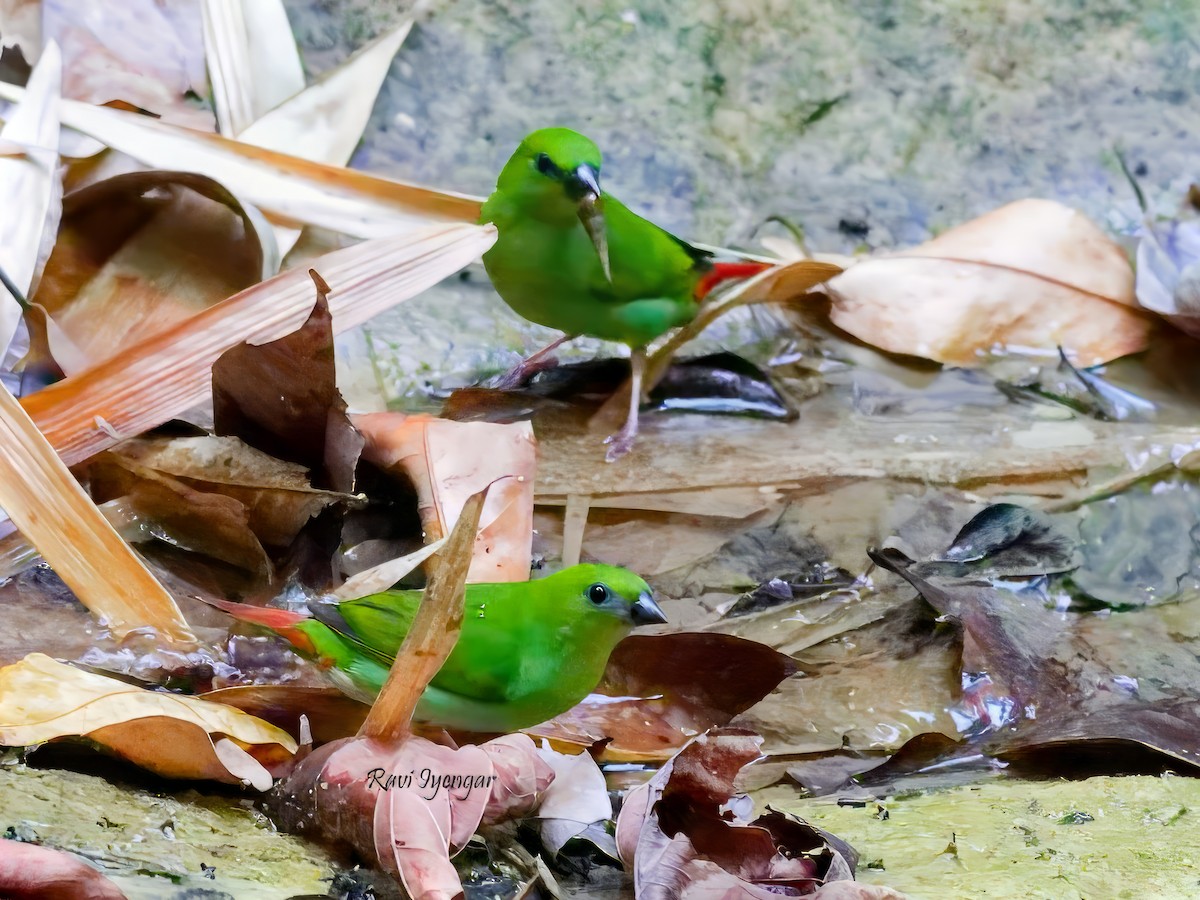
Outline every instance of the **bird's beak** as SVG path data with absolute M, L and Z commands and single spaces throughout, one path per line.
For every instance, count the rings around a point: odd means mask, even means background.
M 648 592 L 642 592 L 637 601 L 631 605 L 632 619 L 635 625 L 664 624 L 668 622 L 666 615 Z
M 606 277 L 611 283 L 611 273 L 608 254 L 606 228 L 603 213 L 603 203 L 596 169 L 587 164 L 578 167 L 569 177 L 569 188 L 578 205 L 578 216 L 594 246 Z

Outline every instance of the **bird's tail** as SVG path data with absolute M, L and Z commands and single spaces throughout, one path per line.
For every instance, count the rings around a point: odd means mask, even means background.
M 703 276 L 697 284 L 695 290 L 695 296 L 696 300 L 702 300 L 716 287 L 727 280 L 749 278 L 772 267 L 769 263 L 741 261 L 739 262 L 717 262 L 713 264 L 712 269 Z
M 248 604 L 213 598 L 198 597 L 202 602 L 219 609 L 238 620 L 260 625 L 275 632 L 303 651 L 314 653 L 315 649 L 309 636 L 296 626 L 311 619 L 309 615 L 282 609 L 255 606 Z

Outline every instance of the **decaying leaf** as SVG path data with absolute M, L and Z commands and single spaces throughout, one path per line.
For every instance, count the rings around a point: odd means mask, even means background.
M 1136 295 L 1141 306 L 1165 316 L 1176 326 L 1194 336 L 1200 333 L 1200 219 L 1189 202 L 1178 218 L 1163 222 L 1147 222 L 1137 249 L 1136 266 Z
M 174 643 L 190 643 L 196 640 L 173 599 L 96 508 L 22 407 L 5 388 L 0 387 L 0 506 L 83 603 L 119 637 L 146 626 L 157 630 L 163 640 Z
M 110 178 L 69 194 L 64 200 L 62 226 L 35 299 L 48 310 L 64 331 L 92 362 L 102 361 L 275 274 L 279 264 L 273 236 L 258 212 L 243 206 L 223 186 L 208 178 L 183 172 L 135 172 Z M 63 365 L 69 375 L 79 370 Z
M 11 146 L 13 151 L 0 155 L 0 206 L 11 212 L 0 218 L 0 267 L 9 281 L 27 298 L 36 284 L 52 248 L 59 218 L 62 183 L 58 171 L 59 106 L 60 102 L 61 60 L 57 45 L 50 43 L 30 78 L 25 98 L 8 117 L 0 131 L 0 140 Z M 5 286 L 0 285 L 0 356 L 2 360 L 17 330 L 20 314 L 17 298 L 11 296 Z
M 348 696 L 337 688 L 314 687 L 292 684 L 251 684 L 218 689 L 201 695 L 206 700 L 234 707 L 276 726 L 299 740 L 301 736 L 301 716 L 307 717 L 310 738 L 318 745 L 352 736 L 359 731 L 369 711 L 369 706 Z
M 306 468 L 265 454 L 232 437 L 201 436 L 173 438 L 161 437 L 131 439 L 97 460 L 100 466 L 95 487 L 105 499 L 135 490 L 140 479 L 181 483 L 190 489 L 229 498 L 246 510 L 248 528 L 265 546 L 279 548 L 288 546 L 305 523 L 331 504 L 355 502 L 352 496 L 313 488 Z M 124 476 L 106 469 L 116 466 L 129 474 Z M 151 506 L 144 511 L 155 519 L 157 510 Z
M 183 695 L 145 690 L 124 682 L 80 670 L 34 652 L 20 662 L 0 669 L 0 745 L 29 746 L 60 738 L 82 736 L 99 743 L 121 757 L 165 777 L 216 780 L 234 784 L 245 783 L 264 791 L 272 784 L 271 768 L 286 762 L 297 749 L 295 741 L 283 731 L 234 708 Z
M 31 900 L 35 898 L 70 897 L 76 900 L 125 900 L 125 894 L 111 881 L 96 869 L 70 854 L 47 847 L 16 840 L 2 840 L 0 844 L 0 895 L 13 900 Z
M 821 884 L 852 879 L 857 857 L 851 847 L 794 817 L 771 810 L 753 819 L 753 804 L 737 803 L 734 781 L 739 771 L 759 755 L 760 737 L 741 729 L 714 729 L 692 740 L 646 784 L 628 794 L 617 823 L 617 843 L 624 865 L 633 872 L 636 896 L 658 900 L 712 897 L 734 897 L 770 900 L 784 893 L 793 896 L 816 893 Z
M 220 132 L 229 137 L 237 137 L 264 114 L 304 88 L 303 68 L 283 4 L 277 0 L 202 0 L 203 40 L 214 105 Z
M 38 60 L 42 45 L 41 10 L 43 0 L 0 0 L 0 48 L 20 47 L 23 56 L 30 65 L 34 65 Z
M 696 733 L 726 724 L 736 715 L 750 708 L 797 670 L 791 659 L 763 644 L 728 635 L 688 632 L 662 635 L 630 635 L 613 652 L 598 690 L 575 708 L 542 725 L 526 729 L 526 733 L 561 743 L 587 747 L 608 739 L 600 758 L 610 761 L 660 761 L 668 759 Z
M 612 804 L 604 776 L 589 753 L 565 754 L 543 747 L 538 753 L 553 767 L 554 779 L 543 795 L 537 811 L 538 828 L 542 843 L 553 859 L 567 842 L 588 832 L 609 846 L 601 847 L 615 857 L 616 848 L 602 828 L 590 828 L 595 825 L 601 826 L 613 817 Z M 606 838 L 600 839 L 597 831 Z
M 1089 367 L 1145 348 L 1152 321 L 1134 305 L 1133 273 L 1123 251 L 1082 214 L 1052 201 L 1023 199 L 953 229 L 916 248 L 860 262 L 824 285 L 833 302 L 831 317 L 835 324 L 875 347 L 961 366 L 979 366 L 996 353 L 1011 352 L 1051 356 L 1061 347 L 1080 365 Z
M 346 405 L 336 387 L 332 323 L 327 300 L 329 288 L 313 270 L 317 299 L 305 324 L 290 334 L 266 344 L 244 344 L 226 351 L 213 365 L 213 395 L 215 430 L 220 435 L 234 435 L 277 458 L 297 463 L 312 471 L 317 486 L 343 492 L 354 491 L 355 471 L 364 440 L 347 418 Z
M 205 402 L 209 396 L 212 364 L 224 351 L 245 341 L 268 342 L 290 333 L 303 324 L 312 310 L 312 281 L 305 271 L 289 270 L 169 328 L 80 374 L 23 399 L 27 409 L 58 453 L 71 465 L 126 438 L 143 432 Z M 392 238 L 366 242 L 328 253 L 316 263 L 334 290 L 329 299 L 335 332 L 341 332 L 422 291 L 471 262 L 494 242 L 495 229 L 488 226 L 461 225 L 432 227 Z
M 417 489 L 426 541 L 436 540 L 447 533 L 447 523 L 454 521 L 468 495 L 495 481 L 483 514 L 468 579 L 472 584 L 528 580 L 531 560 L 533 493 L 537 456 L 533 431 L 529 424 L 467 423 L 429 417 L 387 413 L 354 416 L 354 422 L 368 440 L 363 457 L 383 469 L 395 468 L 411 481 Z
M 106 7 L 75 3 L 68 0 L 43 0 L 45 34 L 62 44 L 65 61 L 64 95 L 75 100 L 99 104 L 117 100 L 148 110 L 183 126 L 211 130 L 213 125 L 212 113 L 186 99 L 187 92 L 205 93 L 205 75 L 198 3 L 160 3 L 153 0 L 136 0 Z
M 122 110 L 63 101 L 61 121 L 154 168 L 190 171 L 217 179 L 229 189 L 280 222 L 315 225 L 357 237 L 372 238 L 395 235 L 436 222 L 478 222 L 481 199 L 417 186 L 352 170 L 305 160 L 213 135 L 192 131 Z M 0 82 L 0 99 L 20 100 L 24 89 Z

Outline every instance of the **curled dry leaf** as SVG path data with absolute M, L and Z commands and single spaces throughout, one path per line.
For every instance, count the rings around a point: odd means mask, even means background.
M 315 687 L 292 684 L 250 684 L 218 689 L 200 695 L 206 700 L 231 706 L 276 726 L 299 740 L 301 736 L 300 717 L 307 716 L 311 740 L 318 745 L 355 735 L 365 720 L 370 707 L 335 688 Z
M 570 711 L 525 732 L 562 744 L 587 747 L 608 739 L 600 758 L 607 761 L 662 761 L 668 759 L 698 732 L 724 725 L 767 695 L 798 669 L 792 659 L 763 644 L 727 634 L 686 632 L 660 635 L 630 635 L 614 649 L 598 691 Z
M 195 490 L 231 498 L 247 511 L 247 527 L 265 546 L 286 548 L 307 521 L 334 502 L 355 502 L 352 496 L 313 488 L 305 467 L 277 459 L 259 451 L 232 437 L 201 436 L 188 438 L 137 438 L 122 443 L 118 449 L 98 460 L 100 484 L 96 485 L 107 499 L 127 485 L 132 492 L 141 478 L 179 482 Z M 106 470 L 111 466 L 126 470 L 131 475 L 125 476 Z
M 539 830 L 543 845 L 553 858 L 567 842 L 587 831 L 589 826 L 598 823 L 602 824 L 613 817 L 612 803 L 604 776 L 589 753 L 564 754 L 545 746 L 538 751 L 554 770 L 554 780 L 544 794 L 537 812 Z
M 24 398 L 26 408 L 62 458 L 73 465 L 129 436 L 137 435 L 207 401 L 211 391 L 211 365 L 226 350 L 246 340 L 264 342 L 277 339 L 301 326 L 312 311 L 312 282 L 306 271 L 286 271 L 151 337 L 80 374 Z M 456 225 L 431 227 L 392 238 L 366 242 L 325 254 L 318 264 L 325 278 L 336 287 L 329 300 L 335 333 L 346 330 L 424 290 L 473 261 L 495 241 L 495 229 L 489 226 Z
M 64 96 L 96 105 L 120 100 L 181 125 L 211 131 L 214 123 L 212 113 L 188 101 L 185 96 L 190 91 L 204 95 L 206 86 L 199 8 L 197 3 L 161 3 L 154 0 L 129 0 L 120 4 L 100 5 L 59 0 L 43 0 L 45 36 L 57 39 L 63 48 L 65 65 Z
M 42 654 L 31 654 L 18 663 L 0 669 L 0 745 L 29 746 L 65 737 L 84 736 L 106 747 L 118 755 L 163 777 L 216 780 L 234 784 L 247 783 L 262 791 L 271 786 L 271 770 L 290 760 L 298 746 L 288 734 L 235 708 L 184 695 L 152 691 L 59 663 Z
M 37 63 L 42 45 L 41 0 L 0 0 L 0 48 L 19 46 L 25 59 L 31 66 Z
M 96 869 L 71 854 L 19 840 L 0 840 L 0 895 L 11 900 L 36 900 L 40 898 L 69 897 L 75 900 L 125 900 L 125 894 L 111 881 Z
M 64 200 L 62 225 L 35 300 L 46 308 L 69 337 L 94 362 L 103 360 L 274 274 L 278 265 L 273 236 L 258 211 L 245 207 L 221 185 L 207 177 L 181 172 L 137 172 L 119 175 L 71 193 Z M 68 374 L 78 371 L 63 364 Z
M 627 797 L 617 823 L 616 840 L 625 869 L 633 871 L 636 896 L 650 900 L 683 900 L 713 897 L 732 897 L 771 900 L 783 894 L 794 896 L 815 893 L 822 884 L 852 879 L 856 856 L 850 846 L 794 817 L 773 810 L 752 819 L 753 805 L 735 795 L 734 781 L 739 771 L 759 756 L 760 737 L 742 729 L 714 729 L 692 740 L 646 784 L 634 789 Z
M 878 348 L 961 366 L 979 366 L 995 353 L 1055 354 L 1060 346 L 1080 365 L 1092 366 L 1145 348 L 1152 319 L 1136 307 L 1132 269 L 1122 249 L 1079 212 L 1052 201 L 1031 199 L 1015 202 L 955 228 L 918 247 L 860 262 L 824 285 L 833 302 L 831 318 L 841 328 Z
M 350 423 L 346 413 L 346 404 L 336 386 L 332 322 L 327 300 L 329 288 L 315 272 L 311 272 L 318 296 L 308 319 L 298 330 L 266 344 L 247 343 L 227 350 L 213 366 L 213 398 L 215 429 L 219 435 L 233 434 L 274 457 L 301 464 L 312 471 L 317 485 L 348 493 L 354 489 L 355 472 L 364 439 Z
M 384 469 L 398 469 L 417 489 L 426 541 L 435 541 L 447 533 L 447 523 L 455 521 L 468 495 L 493 482 L 483 513 L 467 580 L 475 584 L 528 580 L 531 558 L 534 479 L 537 459 L 535 438 L 530 423 L 501 424 L 457 421 L 392 413 L 377 413 L 353 417 L 355 423 L 367 439 L 364 458 Z
M 531 812 L 554 777 L 551 769 L 537 753 L 532 740 L 522 735 L 509 735 L 484 744 L 453 749 L 411 736 L 397 745 L 359 738 L 335 742 L 312 752 L 276 787 L 268 801 L 273 817 L 282 829 L 350 844 L 363 858 L 374 859 L 386 870 L 400 877 L 410 897 L 451 898 L 461 895 L 462 887 L 450 857 L 464 846 L 480 824 L 491 824 Z

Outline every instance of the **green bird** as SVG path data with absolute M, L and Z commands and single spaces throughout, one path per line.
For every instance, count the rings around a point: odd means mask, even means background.
M 502 379 L 501 386 L 518 384 L 536 361 L 563 342 L 581 334 L 623 343 L 630 347 L 632 385 L 629 412 L 622 430 L 607 439 L 609 462 L 629 451 L 637 434 L 646 346 L 654 339 L 694 318 L 700 301 L 719 281 L 754 274 L 767 267 L 759 263 L 716 263 L 709 252 L 700 250 L 643 218 L 600 188 L 601 153 L 591 140 L 567 128 L 547 128 L 528 134 L 501 171 L 495 191 L 482 207 L 481 221 L 496 224 L 498 239 L 482 259 L 496 291 L 513 310 L 529 320 L 564 332 L 564 337 L 535 354 Z
M 607 565 L 580 564 L 538 580 L 517 583 L 473 584 L 466 587 L 464 619 L 456 647 L 420 698 L 414 717 L 430 724 L 469 731 L 510 732 L 548 720 L 578 704 L 599 683 L 613 647 L 637 625 L 667 622 L 644 579 L 627 570 Z M 348 694 L 369 703 L 377 696 L 421 602 L 421 590 L 392 590 L 349 601 L 310 605 L 310 614 L 222 601 L 207 601 L 239 619 L 265 626 L 286 638 L 303 654 L 327 668 L 335 683 Z

